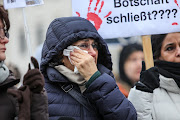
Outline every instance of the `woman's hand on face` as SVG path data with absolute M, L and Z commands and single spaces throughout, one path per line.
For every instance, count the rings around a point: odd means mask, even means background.
M 97 67 L 97 66 L 95 62 L 95 58 L 94 58 L 90 55 L 89 54 L 84 52 L 81 50 L 74 49 L 74 52 L 71 52 L 70 55 L 71 60 L 72 64 L 76 66 L 81 75 L 86 79 L 84 80 L 89 80 L 92 75 L 98 70 Z

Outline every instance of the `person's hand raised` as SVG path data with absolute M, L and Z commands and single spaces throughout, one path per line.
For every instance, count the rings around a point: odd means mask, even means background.
M 95 60 L 92 56 L 87 53 L 86 53 L 81 50 L 79 50 L 75 49 L 74 52 L 71 52 L 70 55 L 71 60 L 72 64 L 76 66 L 79 72 L 84 78 L 85 80 L 89 80 L 92 75 L 98 70 L 97 67 L 97 66 L 95 62 Z
M 143 60 L 142 65 L 142 70 L 140 74 L 140 82 L 144 84 L 144 86 L 145 84 L 147 88 L 145 91 L 145 88 L 144 88 L 139 84 L 137 82 L 136 87 L 136 88 L 143 91 L 153 92 L 154 89 L 158 88 L 160 84 L 158 83 L 160 82 L 159 77 L 159 72 L 158 67 L 154 66 L 156 67 L 152 67 L 147 70 L 145 70 L 145 64 Z
M 30 62 L 29 64 L 29 68 L 27 72 L 24 76 L 23 85 L 28 85 L 31 91 L 35 93 L 39 93 L 43 90 L 44 84 L 44 78 L 40 71 L 39 70 L 39 65 L 37 60 L 33 57 L 31 57 L 31 60 L 35 68 L 36 69 L 31 69 Z

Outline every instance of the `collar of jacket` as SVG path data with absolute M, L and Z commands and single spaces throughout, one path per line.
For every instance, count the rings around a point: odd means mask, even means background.
M 60 82 L 65 83 L 69 82 L 66 77 L 62 75 L 59 71 L 54 68 L 49 66 L 49 68 L 48 66 L 46 70 L 47 76 L 48 77 L 50 81 L 55 82 Z M 101 74 L 105 73 L 109 74 L 113 77 L 114 77 L 111 71 L 101 64 L 99 64 L 97 65 L 99 72 L 100 70 Z
M 8 77 L 10 73 L 9 74 L 9 69 L 7 67 L 4 63 L 4 61 L 0 61 L 0 83 L 3 83 Z
M 173 78 L 168 78 L 160 74 L 159 79 L 160 77 L 160 87 L 168 91 L 173 93 L 180 94 L 180 89 L 177 84 Z
M 0 83 L 0 93 L 2 89 L 3 90 L 7 90 L 6 89 L 11 87 L 15 85 L 20 82 L 20 79 L 16 79 L 11 71 L 9 71 L 10 73 L 8 77 L 4 82 Z
M 66 77 L 59 73 L 59 71 L 52 67 L 48 67 L 46 71 L 48 72 L 46 72 L 48 77 L 50 81 L 55 82 L 60 82 L 64 83 L 69 82 Z

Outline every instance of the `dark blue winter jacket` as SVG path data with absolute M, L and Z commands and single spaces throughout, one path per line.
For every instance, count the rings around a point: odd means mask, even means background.
M 53 21 L 50 25 L 48 29 L 42 52 L 41 66 L 41 70 L 45 78 L 45 87 L 47 91 L 49 107 L 48 108 L 49 112 L 50 120 L 56 120 L 60 118 L 60 117 L 64 117 L 68 116 L 73 118 L 76 120 L 136 120 L 136 111 L 131 103 L 125 97 L 119 90 L 117 86 L 113 75 L 111 71 L 112 69 L 111 55 L 108 49 L 107 45 L 102 38 L 98 33 L 93 25 L 87 20 L 83 18 L 77 17 L 67 17 L 63 18 L 58 18 Z M 96 108 L 97 113 L 90 112 L 67 93 L 65 93 L 59 85 L 64 83 L 71 84 L 76 91 L 81 92 L 77 84 L 71 82 L 54 68 L 49 65 L 49 64 L 54 58 L 56 56 L 61 52 L 68 46 L 75 42 L 85 38 L 91 38 L 98 42 L 100 46 L 100 49 L 98 49 L 98 66 L 97 64 L 98 69 L 102 74 L 91 83 L 83 94 L 88 99 L 92 106 Z

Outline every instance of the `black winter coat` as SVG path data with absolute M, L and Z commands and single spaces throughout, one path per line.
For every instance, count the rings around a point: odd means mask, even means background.
M 16 89 L 18 89 L 17 88 L 13 86 L 20 82 L 20 80 L 15 78 L 13 75 L 13 74 L 10 70 L 10 75 L 8 77 L 4 82 L 0 83 L 0 120 L 18 120 L 18 113 L 20 112 L 19 105 L 17 98 L 7 93 L 7 90 L 11 88 Z M 47 97 L 45 93 L 43 92 L 44 93 L 36 94 L 31 94 L 31 120 L 48 120 L 47 102 Z
M 10 74 L 9 76 L 4 82 L 0 83 L 0 119 L 3 120 L 14 120 L 16 117 L 18 113 L 17 114 L 18 110 L 18 103 L 16 99 L 17 98 L 15 98 L 11 95 L 8 94 L 7 91 L 8 88 L 12 88 L 13 86 L 19 82 L 19 80 L 14 77 L 11 71 L 10 70 Z

